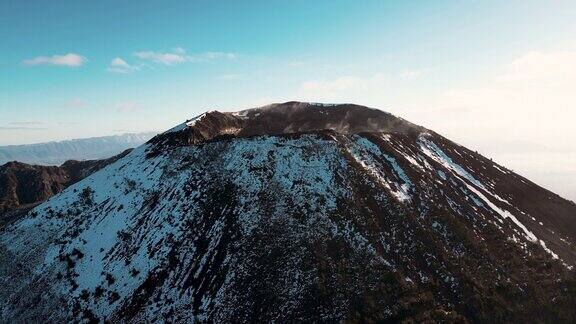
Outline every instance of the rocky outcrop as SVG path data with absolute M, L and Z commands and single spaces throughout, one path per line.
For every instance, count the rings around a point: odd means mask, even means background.
M 0 226 L 32 207 L 48 199 L 74 183 L 127 155 L 131 150 L 127 150 L 122 153 L 111 158 L 100 160 L 90 160 L 82 161 L 70 160 L 59 166 L 48 166 L 32 165 L 15 161 L 6 163 L 0 167 Z

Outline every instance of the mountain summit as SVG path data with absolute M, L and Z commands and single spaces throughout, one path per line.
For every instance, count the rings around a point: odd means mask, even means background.
M 208 112 L 179 125 L 156 138 L 155 142 L 167 141 L 191 144 L 212 139 L 221 136 L 248 137 L 262 135 L 277 135 L 297 133 L 306 133 L 329 130 L 339 133 L 348 134 L 353 134 L 365 132 L 381 132 L 416 133 L 424 129 L 385 112 L 379 110 L 351 104 L 334 105 L 330 104 L 317 104 L 298 102 L 281 103 L 232 113 L 224 113 L 216 111 Z
M 249 322 L 426 321 L 519 322 L 576 320 L 576 282 L 573 268 L 576 263 L 576 206 L 492 161 L 429 130 L 379 110 L 355 105 L 330 105 L 290 102 L 232 113 L 210 111 L 158 135 L 119 160 L 64 190 L 0 231 L 0 315 L 3 321 L 93 321 L 132 322 L 169 321 Z

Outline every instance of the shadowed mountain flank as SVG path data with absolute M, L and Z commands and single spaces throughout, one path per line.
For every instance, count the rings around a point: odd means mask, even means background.
M 107 159 L 99 160 L 90 160 L 82 161 L 70 160 L 59 166 L 46 166 L 34 165 L 18 162 L 10 162 L 0 166 L 0 226 L 9 221 L 16 219 L 16 215 L 19 215 L 63 190 L 70 185 L 82 179 L 127 155 L 132 150 L 129 149 L 116 156 Z

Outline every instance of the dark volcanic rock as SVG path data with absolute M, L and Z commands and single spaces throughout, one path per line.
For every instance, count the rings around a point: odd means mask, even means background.
M 132 150 L 127 150 L 118 155 L 107 159 L 99 160 L 92 160 L 80 161 L 70 160 L 59 166 L 49 166 L 31 165 L 15 161 L 6 163 L 0 167 L 0 226 L 38 204 L 60 192 L 65 188 L 74 183 L 127 155 Z
M 437 134 L 381 111 L 353 105 L 330 106 L 292 102 L 234 113 L 209 112 L 165 132 L 108 167 L 85 178 L 0 231 L 0 302 L 2 321 L 32 321 L 189 322 L 425 322 L 575 322 L 576 284 L 573 267 L 576 263 L 576 206 L 505 168 Z
M 425 129 L 383 111 L 351 104 L 331 105 L 296 102 L 288 102 L 232 113 L 224 113 L 216 111 L 207 112 L 153 138 L 150 142 L 155 143 L 162 143 L 163 149 L 167 146 L 196 144 L 220 137 L 248 137 L 262 135 L 278 135 L 298 133 L 307 133 L 316 131 L 329 130 L 340 133 L 351 134 L 366 132 L 387 132 L 417 134 Z
M 245 120 L 245 125 L 239 133 L 238 136 L 272 135 L 292 133 L 309 132 L 321 130 L 331 130 L 339 133 L 352 134 L 366 132 L 375 132 L 416 133 L 424 129 L 383 111 L 351 104 L 335 105 L 316 104 L 296 102 L 289 102 L 282 104 L 276 104 L 260 108 L 242 111 L 236 114 Z
M 18 162 L 9 162 L 1 167 L 0 174 L 0 213 L 19 207 L 40 202 L 45 200 L 62 190 L 70 180 L 68 175 L 64 170 L 57 167 L 36 166 Z

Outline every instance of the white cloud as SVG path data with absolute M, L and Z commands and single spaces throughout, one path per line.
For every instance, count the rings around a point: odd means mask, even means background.
M 562 195 L 572 199 L 576 199 L 576 186 L 569 180 L 576 178 L 576 128 L 574 124 L 576 115 L 576 51 L 532 51 L 523 54 L 503 65 L 491 76 L 467 86 L 455 87 L 446 90 L 437 97 L 421 102 L 422 109 L 415 109 L 402 114 L 408 119 L 424 125 L 486 155 Z M 531 145 L 518 145 L 521 141 Z M 554 173 L 554 178 L 545 176 Z M 541 147 L 550 148 L 546 152 Z
M 426 75 L 430 72 L 430 69 L 427 68 L 423 69 L 414 69 L 401 71 L 399 75 L 401 79 L 407 80 L 411 80 L 416 79 L 422 77 Z
M 223 80 L 230 81 L 242 79 L 242 75 L 238 74 L 223 74 L 225 75 L 220 75 L 215 78 L 217 80 Z
M 183 54 L 187 51 L 183 48 L 178 46 L 178 47 L 173 48 L 173 52 L 177 54 Z
M 569 84 L 568 82 L 572 83 L 576 78 L 576 51 L 561 51 L 549 52 L 531 51 L 521 56 L 506 66 L 505 71 L 497 77 L 497 81 L 504 82 L 536 82 L 540 85 L 544 82 L 548 85 L 560 86 Z
M 205 52 L 203 53 L 196 54 L 188 56 L 187 55 L 188 60 L 193 61 L 209 61 L 221 59 L 234 59 L 238 58 L 238 55 L 234 53 L 218 52 Z
M 47 128 L 42 127 L 38 127 L 22 126 L 0 126 L 0 130 L 5 131 L 25 130 L 44 130 Z
M 142 52 L 137 52 L 133 54 L 140 59 L 152 61 L 152 62 L 167 65 L 172 65 L 180 63 L 186 62 L 186 57 L 180 54 L 174 53 L 164 53 L 149 51 Z
M 462 123 L 469 124 L 472 119 L 478 129 L 493 130 L 510 137 L 525 139 L 533 137 L 535 142 L 550 143 L 561 146 L 572 146 L 576 152 L 576 145 L 572 140 L 576 135 L 576 128 L 572 125 L 576 117 L 576 60 L 576 52 L 557 51 L 555 52 L 531 52 L 524 54 L 503 67 L 500 73 L 482 83 L 470 87 L 449 89 L 441 97 L 438 104 L 443 107 L 455 107 L 466 108 L 467 112 L 459 115 L 459 118 L 452 119 L 449 123 Z M 488 133 L 481 136 L 498 141 L 494 133 Z
M 116 73 L 123 73 L 123 74 L 132 72 L 133 71 L 139 70 L 140 68 L 129 64 L 123 59 L 119 57 L 115 57 L 110 63 L 108 69 L 108 71 Z
M 397 98 L 401 95 L 398 90 L 402 87 L 402 83 L 398 80 L 410 80 L 425 76 L 432 70 L 428 68 L 406 70 L 399 73 L 385 73 L 379 72 L 372 74 L 367 74 L 346 75 L 330 78 L 314 79 L 305 81 L 300 84 L 297 96 L 303 100 L 318 101 L 347 102 L 353 102 L 382 107 L 387 106 L 392 102 L 391 98 Z
M 16 121 L 14 122 L 10 122 L 11 125 L 22 126 L 40 125 L 42 125 L 46 123 L 42 121 Z
M 387 88 L 390 83 L 390 77 L 382 73 L 378 73 L 371 76 L 358 76 L 352 75 L 342 76 L 331 79 L 309 80 L 302 83 L 298 93 L 298 97 L 304 100 L 315 101 L 327 101 L 366 102 L 369 97 L 371 98 L 376 94 Z
M 186 62 L 206 62 L 221 59 L 235 59 L 239 56 L 233 53 L 219 52 L 206 52 L 187 55 L 186 50 L 180 47 L 177 47 L 168 52 L 144 51 L 134 53 L 134 56 L 142 60 L 149 61 L 156 63 L 170 66 Z
M 119 67 L 129 69 L 130 67 L 130 65 L 125 61 L 121 58 L 117 57 L 111 61 L 110 65 L 114 67 Z
M 306 62 L 300 61 L 293 61 L 288 64 L 288 65 L 292 67 L 300 67 L 306 65 Z
M 140 108 L 136 102 L 129 101 L 127 102 L 122 102 L 117 104 L 116 107 L 116 111 L 119 112 L 133 112 L 139 110 L 140 110 Z
M 64 104 L 68 108 L 77 109 L 81 109 L 86 107 L 87 106 L 86 102 L 78 98 L 75 98 Z
M 76 67 L 80 66 L 84 64 L 88 61 L 85 57 L 74 53 L 70 53 L 63 55 L 43 56 L 39 56 L 32 59 L 22 61 L 24 64 L 29 66 L 46 65 L 56 65 L 61 66 Z
M 46 129 L 46 123 L 41 121 L 16 121 L 8 123 L 11 126 L 4 126 L 0 125 L 0 130 L 4 130 L 8 131 L 13 130 L 42 130 Z

